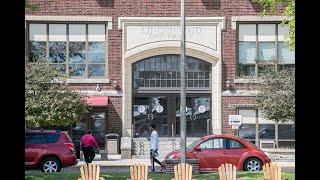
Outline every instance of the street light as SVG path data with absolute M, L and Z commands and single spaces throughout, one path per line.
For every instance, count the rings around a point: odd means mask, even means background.
M 185 49 L 186 51 L 185 44 L 185 0 L 181 0 L 181 22 L 180 26 L 181 30 L 181 52 L 180 56 L 181 60 L 181 82 L 180 101 L 180 138 L 181 158 L 181 163 L 185 163 L 186 161 L 186 72 L 185 53 Z

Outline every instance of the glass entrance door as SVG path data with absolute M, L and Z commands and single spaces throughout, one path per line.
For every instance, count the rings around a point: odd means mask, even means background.
M 200 137 L 210 133 L 211 115 L 210 97 L 208 96 L 187 96 L 186 101 L 186 135 L 189 137 Z M 175 131 L 176 129 L 176 135 L 179 136 L 180 134 L 180 97 L 176 97 L 176 126 Z
M 149 135 L 148 129 L 151 124 L 155 124 L 159 137 L 163 137 L 180 136 L 180 98 L 178 93 L 173 95 L 159 96 L 139 96 L 134 98 L 133 113 L 133 133 L 134 137 L 148 137 Z M 187 119 L 187 137 L 198 137 L 203 136 L 210 133 L 211 115 L 211 100 L 210 96 L 192 96 L 188 95 L 187 98 Z

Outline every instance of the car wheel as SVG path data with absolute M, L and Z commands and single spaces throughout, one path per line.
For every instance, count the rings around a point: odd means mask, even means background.
M 61 164 L 59 160 L 57 158 L 53 157 L 48 157 L 50 158 L 45 158 L 42 162 L 40 167 L 42 172 L 52 173 L 53 172 L 59 172 L 61 169 Z
M 244 170 L 247 171 L 261 171 L 262 169 L 262 164 L 260 160 L 256 158 L 249 158 L 249 159 L 245 161 L 244 166 Z

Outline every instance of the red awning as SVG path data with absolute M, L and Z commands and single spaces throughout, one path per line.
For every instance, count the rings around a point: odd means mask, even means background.
M 88 96 L 90 97 L 86 97 L 86 100 L 85 98 L 87 104 L 90 106 L 97 106 L 104 107 L 108 106 L 108 96 Z

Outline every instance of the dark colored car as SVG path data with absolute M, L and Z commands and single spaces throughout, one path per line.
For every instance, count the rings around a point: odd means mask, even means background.
M 200 171 L 213 171 L 217 170 L 220 165 L 225 163 L 229 163 L 235 165 L 238 170 L 253 171 L 261 171 L 263 164 L 271 162 L 271 160 L 264 152 L 249 141 L 240 137 L 235 136 L 231 135 L 208 135 L 197 140 L 188 146 L 186 151 L 186 155 L 188 159 L 198 159 Z M 179 149 L 166 155 L 165 160 L 170 159 L 179 159 L 181 154 Z
M 25 131 L 25 167 L 28 168 L 35 169 L 33 168 L 39 169 L 44 172 L 59 172 L 62 167 L 73 166 L 77 164 L 76 153 L 71 139 L 67 132 L 46 130 L 34 130 L 30 131 Z

